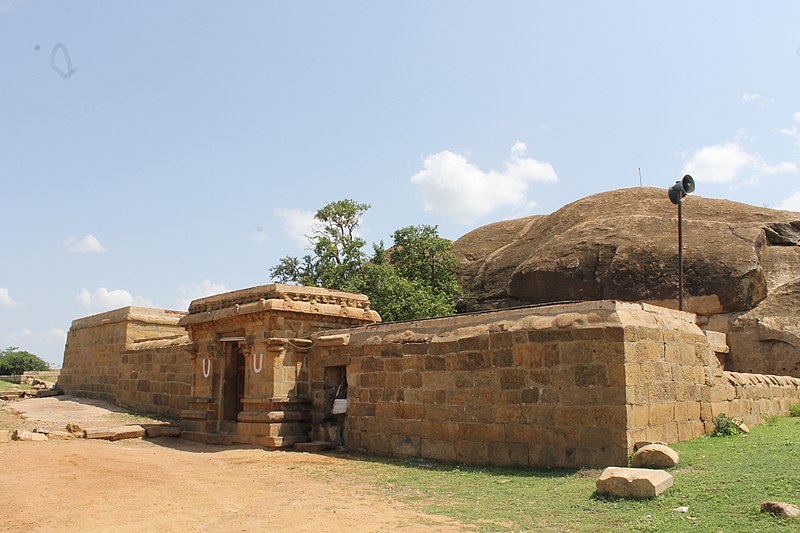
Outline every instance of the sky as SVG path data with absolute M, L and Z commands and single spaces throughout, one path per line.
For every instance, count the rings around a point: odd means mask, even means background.
M 696 180 L 698 195 L 800 212 L 800 2 L 525 2 L 521 1 L 159 2 L 0 0 L 0 349 L 16 345 L 59 367 L 71 320 L 128 305 L 186 310 L 191 299 L 271 282 L 269 271 L 284 255 L 303 255 L 313 213 L 328 202 L 347 198 L 370 204 L 360 231 L 368 243 L 391 240 L 392 231 L 413 224 L 437 225 L 442 236 L 453 239 L 490 222 L 550 212 L 590 194 L 641 185 L 667 188 L 688 171 Z

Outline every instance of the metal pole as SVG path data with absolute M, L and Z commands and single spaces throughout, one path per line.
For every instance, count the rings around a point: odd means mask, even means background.
M 682 199 L 678 201 L 678 257 L 679 279 L 679 310 L 684 311 L 684 288 L 683 265 L 683 256 L 682 233 Z

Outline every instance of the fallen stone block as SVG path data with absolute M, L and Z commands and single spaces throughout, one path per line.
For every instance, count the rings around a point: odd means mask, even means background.
M 664 492 L 673 485 L 673 478 L 671 474 L 662 470 L 637 468 L 607 467 L 595 484 L 598 493 L 619 497 L 639 499 L 652 498 Z
M 145 429 L 139 425 L 129 425 L 127 426 L 122 426 L 110 429 L 110 433 L 109 440 L 114 441 L 128 439 L 140 438 L 145 436 Z
M 765 502 L 761 504 L 761 513 L 768 513 L 778 517 L 793 518 L 800 516 L 800 508 L 792 504 L 781 502 Z
M 147 438 L 166 437 L 172 437 L 176 438 L 181 436 L 182 431 L 180 427 L 174 426 L 161 426 L 157 425 L 155 426 L 149 426 L 145 428 L 145 435 Z
M 110 428 L 101 427 L 99 428 L 86 428 L 84 431 L 84 435 L 86 439 L 109 439 L 112 434 Z
M 672 449 L 666 445 L 658 444 L 650 444 L 640 448 L 633 457 L 631 463 L 633 467 L 642 468 L 670 468 L 676 466 L 679 462 L 679 455 Z
M 71 440 L 77 437 L 71 433 L 64 431 L 50 431 L 47 435 L 49 440 Z
M 20 441 L 48 441 L 47 435 L 39 433 L 32 432 L 25 430 L 19 430 L 19 429 L 15 431 L 13 438 Z

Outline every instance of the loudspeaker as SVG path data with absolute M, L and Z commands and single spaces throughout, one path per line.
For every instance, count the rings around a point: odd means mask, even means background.
M 668 195 L 671 202 L 676 205 L 687 195 L 692 193 L 695 189 L 695 184 L 693 179 L 690 175 L 686 175 L 681 179 L 668 189 Z

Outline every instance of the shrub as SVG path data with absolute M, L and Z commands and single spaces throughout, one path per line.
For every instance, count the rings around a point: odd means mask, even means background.
M 743 433 L 737 422 L 726 414 L 723 413 L 711 419 L 715 425 L 714 430 L 709 434 L 713 437 L 737 435 Z
M 800 402 L 798 402 L 789 406 L 789 408 L 790 416 L 796 417 L 800 417 Z
M 4 350 L 0 350 L 0 375 L 13 375 L 22 374 L 27 371 L 45 371 L 50 369 L 49 364 L 37 356 L 29 352 L 20 350 L 16 347 L 10 347 Z

